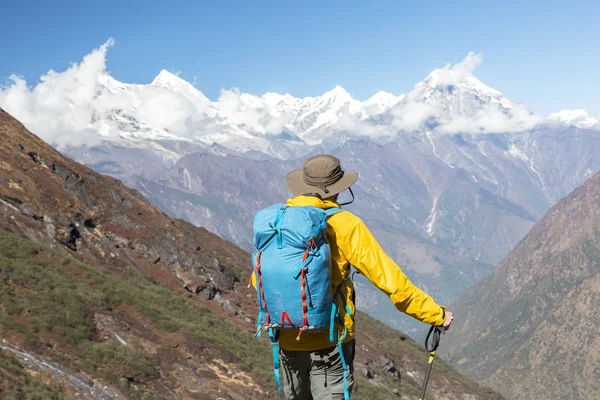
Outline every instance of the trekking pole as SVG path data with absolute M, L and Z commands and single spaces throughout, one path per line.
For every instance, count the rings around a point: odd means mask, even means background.
M 435 353 L 439 345 L 441 334 L 441 330 L 439 327 L 431 326 L 426 338 L 425 343 L 425 347 L 430 354 L 428 360 L 428 364 L 419 400 L 424 400 L 425 398 L 426 391 L 431 372 L 433 363 L 435 357 Z M 430 344 L 430 338 L 432 339 Z

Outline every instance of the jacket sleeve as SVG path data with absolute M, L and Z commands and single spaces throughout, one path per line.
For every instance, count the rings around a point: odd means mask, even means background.
M 440 306 L 428 295 L 420 289 L 413 285 L 397 264 L 385 253 L 377 241 L 360 218 L 355 217 L 355 221 L 338 244 L 342 252 L 350 263 L 391 299 L 397 309 L 425 323 L 438 326 L 444 325 L 444 307 Z

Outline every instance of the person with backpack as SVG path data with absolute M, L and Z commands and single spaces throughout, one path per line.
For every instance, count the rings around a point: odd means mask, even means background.
M 253 256 L 254 269 L 251 279 L 257 290 L 259 309 L 257 337 L 263 329 L 268 331 L 273 347 L 276 383 L 280 391 L 279 370 L 281 365 L 285 399 L 349 399 L 353 384 L 353 366 L 355 351 L 354 329 L 355 299 L 353 284 L 350 275 L 352 266 L 388 296 L 397 309 L 425 323 L 449 329 L 454 315 L 438 304 L 427 294 L 412 284 L 400 268 L 384 251 L 361 219 L 348 211 L 342 210 L 337 198 L 340 193 L 348 189 L 355 200 L 351 188 L 358 178 L 358 173 L 343 170 L 338 159 L 331 155 L 318 155 L 306 159 L 303 169 L 290 172 L 286 179 L 288 188 L 294 196 L 284 204 L 277 204 L 257 212 L 254 222 L 254 241 L 257 249 Z

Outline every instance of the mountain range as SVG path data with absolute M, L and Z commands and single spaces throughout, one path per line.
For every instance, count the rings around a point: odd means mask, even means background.
M 163 211 L 206 228 L 250 251 L 252 216 L 259 209 L 290 196 L 283 181 L 288 171 L 301 167 L 307 155 L 329 152 L 341 158 L 343 168 L 357 170 L 361 175 L 354 189 L 358 200 L 348 208 L 363 218 L 386 250 L 417 284 L 432 294 L 440 303 L 449 304 L 467 288 L 490 272 L 555 202 L 600 170 L 600 131 L 597 118 L 579 110 L 564 110 L 546 118 L 532 112 L 524 105 L 510 100 L 475 77 L 472 71 L 482 58 L 471 53 L 462 62 L 433 71 L 404 96 L 381 92 L 366 101 L 359 101 L 339 86 L 321 96 L 303 98 L 272 93 L 259 96 L 224 89 L 217 101 L 211 101 L 194 86 L 168 71 L 161 71 L 151 84 L 130 84 L 117 81 L 105 70 L 108 42 L 62 73 L 50 72 L 32 89 L 19 78 L 0 91 L 0 105 L 61 151 L 97 171 L 114 176 L 140 192 Z M 414 336 L 425 327 L 397 313 L 387 299 L 358 277 L 358 301 L 363 309 L 390 325 L 402 328 Z
M 83 398 L 92 400 L 133 399 L 255 399 L 277 398 L 272 373 L 272 358 L 268 339 L 255 338 L 256 294 L 245 286 L 252 268 L 250 254 L 202 228 L 164 214 L 135 191 L 112 177 L 104 176 L 65 157 L 0 109 L 0 326 L 0 398 L 65 399 Z M 358 317 L 355 399 L 416 398 L 425 372 L 427 352 L 401 332 L 393 330 L 361 313 Z M 443 400 L 459 399 L 501 400 L 499 395 L 461 376 L 441 359 L 432 373 L 428 398 Z

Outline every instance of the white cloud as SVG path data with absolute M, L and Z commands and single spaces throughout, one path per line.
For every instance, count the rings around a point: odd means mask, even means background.
M 585 110 L 577 109 L 572 110 L 563 110 L 559 112 L 550 114 L 548 118 L 550 120 L 569 125 L 573 125 L 579 128 L 600 128 L 600 116 L 596 117 L 589 115 Z
M 395 108 L 392 112 L 393 117 L 392 124 L 396 129 L 409 132 L 426 128 L 426 123 L 432 119 L 438 119 L 442 114 L 444 110 L 438 109 L 430 104 L 423 102 L 409 102 L 403 104 L 399 107 Z
M 457 116 L 447 123 L 439 127 L 439 131 L 443 133 L 455 133 L 459 132 L 466 133 L 488 133 L 511 132 L 519 132 L 529 130 L 544 122 L 544 117 L 532 113 L 523 105 L 519 104 L 514 106 L 508 111 L 495 104 L 488 104 L 469 117 L 461 116 Z
M 21 121 L 29 128 L 47 141 L 59 146 L 68 144 L 75 145 L 97 141 L 97 137 L 91 129 L 90 122 L 94 110 L 89 106 L 95 95 L 96 82 L 99 75 L 105 73 L 105 61 L 107 49 L 114 44 L 114 39 L 109 39 L 106 43 L 85 56 L 80 64 L 74 64 L 61 74 L 51 70 L 40 78 L 40 82 L 35 87 L 28 87 L 24 80 L 14 75 L 10 77 L 13 84 L 0 90 L 0 106 Z
M 240 93 L 239 89 L 235 88 L 230 90 L 222 90 L 218 102 L 218 115 L 222 119 L 223 123 L 245 127 L 251 131 L 263 134 L 280 134 L 293 119 L 293 113 L 279 113 L 272 109 L 271 111 L 263 99 L 247 94 Z
M 463 60 L 451 67 L 449 63 L 442 69 L 437 69 L 431 74 L 432 82 L 435 86 L 445 86 L 455 84 L 463 81 L 470 76 L 475 69 L 482 63 L 483 57 L 481 53 L 477 54 L 473 52 L 469 52 Z
M 355 114 L 351 113 L 347 106 L 341 110 L 339 120 L 336 127 L 338 130 L 347 132 L 354 135 L 374 137 L 378 137 L 392 134 L 390 127 L 386 125 L 379 125 L 362 118 L 360 114 Z

